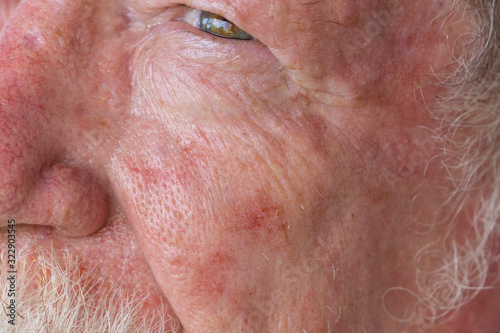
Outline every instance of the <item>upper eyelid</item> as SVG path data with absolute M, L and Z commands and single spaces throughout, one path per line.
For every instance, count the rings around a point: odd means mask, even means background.
M 191 8 L 185 5 L 176 5 L 171 7 L 167 8 L 160 14 L 156 17 L 155 16 L 154 21 L 158 21 L 155 23 L 159 23 L 167 21 L 171 21 L 180 20 L 184 13 L 190 9 Z

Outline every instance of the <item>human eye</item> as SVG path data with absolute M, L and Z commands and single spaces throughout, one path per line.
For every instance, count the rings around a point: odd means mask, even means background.
M 181 19 L 185 22 L 200 30 L 222 38 L 245 40 L 253 40 L 254 38 L 234 24 L 221 16 L 210 12 L 191 8 L 185 13 Z

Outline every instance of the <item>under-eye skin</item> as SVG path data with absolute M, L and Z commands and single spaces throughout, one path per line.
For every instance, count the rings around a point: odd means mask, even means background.
M 253 37 L 220 15 L 197 9 L 191 9 L 183 16 L 182 20 L 196 28 L 216 36 L 225 38 L 243 40 L 253 40 Z

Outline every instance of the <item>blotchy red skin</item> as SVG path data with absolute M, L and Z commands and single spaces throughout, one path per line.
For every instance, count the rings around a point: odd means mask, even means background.
M 20 224 L 22 246 L 47 249 L 52 242 L 59 252 L 69 251 L 81 257 L 88 267 L 95 265 L 111 279 L 133 279 L 125 288 L 154 289 L 151 304 L 162 301 L 170 305 L 169 313 L 179 319 L 185 332 L 326 332 L 330 327 L 336 332 L 370 329 L 374 332 L 393 332 L 402 328 L 385 315 L 381 306 L 382 292 L 396 285 L 412 286 L 415 252 L 440 235 L 420 236 L 409 232 L 411 207 L 423 221 L 430 212 L 410 206 L 417 192 L 425 195 L 421 207 L 433 207 L 440 199 L 427 192 L 430 184 L 445 185 L 437 160 L 429 164 L 438 148 L 422 127 L 433 129 L 437 126 L 427 110 L 439 88 L 428 84 L 430 70 L 444 70 L 452 59 L 448 40 L 454 40 L 461 32 L 452 20 L 434 19 L 448 12 L 451 1 L 311 1 L 281 0 L 187 1 L 182 4 L 221 14 L 257 39 L 249 42 L 222 40 L 201 32 L 180 21 L 168 21 L 165 12 L 178 1 L 24 1 L 0 33 L 0 210 L 1 224 L 14 217 Z

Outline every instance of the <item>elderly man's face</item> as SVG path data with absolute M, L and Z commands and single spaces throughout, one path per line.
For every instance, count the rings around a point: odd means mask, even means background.
M 120 284 L 122 291 L 149 296 L 144 311 L 166 303 L 168 314 L 187 332 L 390 332 L 400 331 L 411 317 L 418 300 L 397 287 L 415 290 L 416 253 L 442 236 L 438 228 L 427 229 L 440 215 L 446 183 L 431 135 L 437 125 L 432 117 L 436 89 L 425 74 L 443 71 L 453 59 L 452 49 L 462 26 L 456 17 L 447 17 L 452 1 L 353 1 L 243 0 L 189 1 L 153 0 L 66 1 L 28 0 L 2 1 L 4 20 L 0 42 L 0 216 L 4 227 L 9 219 L 16 219 L 17 247 L 28 253 L 53 251 L 62 264 L 69 253 L 78 260 L 80 272 L 94 268 L 106 285 Z

